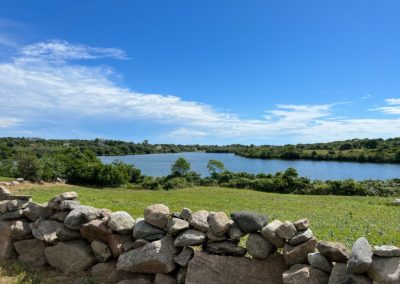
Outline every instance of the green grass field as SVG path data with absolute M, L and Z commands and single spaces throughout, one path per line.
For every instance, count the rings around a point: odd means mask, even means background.
M 400 245 L 400 208 L 388 205 L 394 198 L 369 197 L 325 196 L 316 196 L 266 193 L 249 190 L 234 189 L 215 187 L 198 187 L 168 191 L 128 190 L 124 189 L 96 189 L 81 187 L 61 185 L 53 185 L 49 186 L 32 186 L 18 191 L 25 194 L 31 194 L 36 202 L 45 202 L 58 193 L 72 190 L 78 192 L 81 203 L 99 208 L 107 208 L 114 211 L 124 210 L 132 214 L 135 218 L 143 216 L 143 209 L 153 203 L 164 203 L 173 211 L 179 212 L 184 206 L 194 210 L 205 209 L 211 211 L 223 211 L 229 214 L 234 211 L 241 210 L 248 210 L 266 214 L 271 219 L 290 220 L 294 221 L 301 218 L 308 218 L 311 222 L 311 228 L 318 239 L 330 240 L 343 242 L 348 245 L 352 244 L 359 236 L 366 236 L 372 244 L 391 244 Z
M 5 182 L 15 180 L 15 178 L 3 177 L 0 176 L 0 182 Z

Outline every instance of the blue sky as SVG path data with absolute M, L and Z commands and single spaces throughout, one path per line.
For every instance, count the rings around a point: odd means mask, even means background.
M 0 136 L 17 136 L 55 138 L 96 138 L 119 139 L 139 142 L 147 138 L 152 143 L 251 144 L 277 144 L 328 141 L 351 138 L 400 137 L 400 17 L 400 1 L 153 1 L 43 1 L 1 1 L 0 6 Z

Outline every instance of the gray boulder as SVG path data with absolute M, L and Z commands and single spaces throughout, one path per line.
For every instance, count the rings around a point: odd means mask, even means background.
M 346 283 L 353 284 L 373 284 L 372 280 L 367 277 L 363 275 L 358 275 L 354 274 L 350 271 L 347 269 L 347 265 L 344 263 L 336 263 L 332 270 L 331 275 L 330 275 L 328 284 L 348 284 Z
M 44 220 L 40 219 L 34 223 L 31 224 L 32 234 L 36 239 L 44 241 L 47 243 L 54 243 L 59 240 L 58 239 L 57 232 L 61 230 L 64 226 L 63 224 L 56 221 L 50 220 Z
M 275 248 L 270 242 L 263 238 L 260 234 L 252 233 L 251 233 L 248 238 L 246 242 L 246 247 L 249 254 L 254 257 L 260 259 L 264 259 L 268 257 L 273 253 L 275 252 Z
M 381 246 L 374 246 L 373 250 L 373 254 L 377 256 L 386 257 L 400 257 L 400 248 L 390 245 L 383 245 Z
M 80 202 L 77 200 L 62 200 L 60 203 L 60 210 L 72 210 L 80 206 Z
M 288 241 L 292 245 L 296 245 L 304 242 L 308 240 L 313 237 L 313 234 L 311 230 L 309 229 L 308 229 L 304 231 L 300 231 Z
M 30 267 L 40 267 L 44 266 L 47 262 L 44 253 L 45 246 L 44 242 L 36 239 L 28 239 L 30 240 L 25 240 L 14 242 L 14 247 L 18 255 L 18 261 L 23 264 Z
M 282 222 L 278 220 L 275 220 L 273 221 L 262 228 L 261 233 L 262 236 L 276 247 L 281 248 L 284 246 L 285 242 L 285 240 L 276 234 L 276 230 L 282 225 Z
M 228 241 L 224 241 L 220 242 L 217 242 L 207 243 L 203 245 L 203 250 L 212 254 L 226 255 L 237 256 L 244 256 L 247 252 L 246 248 L 239 246 L 238 245 Z
M 23 217 L 23 211 L 22 209 L 18 209 L 18 210 L 7 212 L 1 215 L 0 217 L 0 221 L 19 219 L 19 218 Z
M 81 205 L 70 211 L 70 212 L 65 219 L 64 223 L 66 227 L 72 230 L 79 230 L 83 224 L 92 220 L 94 220 L 100 217 L 100 215 L 96 209 L 90 206 L 82 205 Z
M 200 245 L 205 242 L 206 238 L 206 234 L 202 232 L 192 229 L 188 229 L 188 230 L 181 232 L 176 238 L 173 244 L 177 247 L 193 246 Z
M 128 235 L 113 234 L 109 236 L 108 240 L 108 244 L 115 258 L 116 257 L 117 257 L 123 253 L 124 251 L 125 244 L 128 243 L 132 242 L 132 236 Z
M 69 213 L 69 211 L 60 211 L 56 212 L 52 215 L 51 215 L 50 219 L 53 220 L 54 220 L 64 223 L 64 222 L 66 218 Z
M 328 273 L 331 273 L 333 266 L 333 264 L 324 256 L 321 253 L 317 252 L 315 253 L 309 253 L 308 256 L 308 263 L 313 267 L 324 271 Z
M 223 241 L 228 240 L 229 236 L 228 234 L 225 234 L 221 236 L 216 236 L 211 229 L 211 228 L 207 231 L 206 235 L 209 243 L 210 242 Z
M 82 225 L 81 229 L 80 227 L 80 232 L 82 236 L 90 242 L 97 240 L 104 242 L 108 242 L 109 238 L 112 233 L 112 230 L 107 227 L 101 220 L 96 219 Z
M 328 284 L 329 279 L 329 275 L 323 271 L 307 265 L 303 264 L 295 264 L 288 270 L 283 273 L 283 283 L 286 284 Z
M 176 265 L 174 259 L 177 253 L 178 253 L 178 249 L 174 246 L 172 237 L 167 236 L 159 240 L 145 245 L 145 246 L 135 249 L 129 251 L 120 255 L 118 259 L 117 268 L 119 270 L 132 272 L 147 273 L 169 273 L 175 269 Z
M 0 200 L 0 214 L 3 214 L 7 212 L 8 210 L 8 202 L 10 201 L 6 200 L 2 200 L 1 202 Z
M 193 258 L 194 254 L 194 250 L 190 247 L 186 247 L 174 258 L 175 263 L 183 267 L 186 267 L 191 259 Z
M 367 273 L 372 280 L 377 283 L 392 284 L 396 284 L 400 283 L 400 257 L 383 257 L 373 256 L 373 259 Z
M 133 234 L 132 234 L 134 239 L 144 239 L 150 241 L 161 239 L 162 237 L 166 235 L 165 231 L 159 228 L 153 226 L 149 224 L 142 218 L 138 218 L 133 228 Z
M 372 249 L 368 242 L 366 238 L 362 237 L 358 239 L 357 239 L 352 248 L 350 258 L 347 264 L 349 269 L 355 274 L 361 274 L 366 273 L 372 261 Z
M 62 271 L 66 273 L 76 273 L 81 272 L 87 269 L 93 265 L 96 261 L 92 253 L 91 247 L 83 241 L 78 240 L 76 241 L 64 242 L 60 242 L 53 246 L 46 247 L 44 252 L 47 260 L 50 265 L 51 266 Z
M 280 237 L 283 239 L 288 240 L 295 236 L 297 232 L 297 231 L 295 227 L 292 222 L 288 221 L 286 221 L 280 225 L 276 230 L 275 233 Z
M 156 227 L 161 229 L 165 229 L 167 226 L 169 218 L 170 212 L 168 207 L 163 204 L 155 204 L 147 207 L 144 211 L 144 218 L 146 222 Z
M 212 232 L 217 236 L 221 236 L 225 234 L 228 230 L 230 226 L 230 221 L 227 216 L 224 212 L 217 212 L 209 215 L 209 221 L 208 219 Z
M 111 250 L 110 249 L 107 244 L 104 243 L 96 240 L 91 243 L 91 247 L 93 251 L 95 258 L 100 262 L 105 262 L 109 260 L 112 256 Z
M 108 222 L 107 224 L 110 229 L 121 234 L 128 234 L 132 232 L 133 227 L 135 223 L 135 221 L 131 216 L 130 214 L 124 211 L 116 211 L 118 212 L 111 213 L 109 217 Z
M 306 242 L 295 246 L 289 245 L 291 244 L 286 243 L 283 249 L 283 255 L 287 264 L 290 265 L 307 263 L 308 259 L 308 254 L 314 252 L 317 242 L 316 238 L 312 237 L 314 238 L 312 238 Z
M 332 262 L 339 262 L 346 263 L 348 260 L 349 256 L 349 252 L 346 246 L 342 244 L 337 242 L 319 241 L 317 245 L 317 248 L 319 252 Z
M 268 217 L 252 212 L 242 211 L 240 212 L 233 212 L 231 215 L 232 220 L 234 221 L 241 231 L 245 233 L 245 234 L 259 232 L 266 225 L 268 221 Z
M 12 232 L 12 236 L 13 240 L 21 240 L 28 239 L 32 238 L 32 231 L 29 223 L 24 220 L 12 220 L 14 221 L 9 221 L 8 224 Z
M 209 214 L 209 212 L 205 210 L 201 210 L 196 212 L 191 213 L 191 215 L 189 219 L 189 224 L 194 228 L 202 232 L 207 232 L 207 231 L 209 228 L 208 220 Z
M 177 284 L 177 282 L 176 278 L 170 275 L 165 274 L 157 273 L 155 278 L 153 284 Z
M 14 195 L 9 191 L 9 190 L 2 186 L 0 186 L 0 200 L 9 200 L 10 197 Z
M 240 240 L 241 237 L 245 236 L 245 233 L 241 231 L 237 225 L 232 221 L 228 231 L 229 238 L 232 240 Z
M 83 238 L 80 233 L 79 231 L 74 231 L 69 229 L 64 226 L 61 229 L 56 232 L 56 233 L 58 240 L 64 242 L 74 240 L 81 239 Z
M 35 202 L 29 202 L 27 206 L 23 211 L 23 215 L 29 219 L 33 222 L 37 221 L 40 218 L 46 218 L 44 219 L 50 218 L 51 215 L 52 217 L 52 209 L 46 205 L 42 205 Z
M 192 213 L 192 211 L 188 208 L 183 208 L 183 209 L 180 214 L 180 217 L 185 220 L 188 221 L 189 221 L 190 217 Z
M 168 223 L 167 227 L 167 231 L 168 235 L 175 235 L 180 232 L 189 228 L 189 224 L 187 221 L 177 218 L 171 218 Z
M 9 200 L 8 204 L 7 202 L 8 211 L 14 211 L 20 209 L 25 209 L 31 201 L 31 199 L 15 199 L 13 200 Z
M 310 224 L 309 220 L 307 219 L 303 219 L 293 222 L 293 224 L 298 231 L 303 231 L 308 229 Z

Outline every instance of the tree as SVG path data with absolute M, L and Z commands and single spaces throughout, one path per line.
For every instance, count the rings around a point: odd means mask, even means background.
M 34 155 L 28 154 L 21 154 L 17 159 L 17 173 L 18 177 L 21 177 L 27 180 L 35 181 L 39 179 L 38 175 L 39 167 L 38 159 Z
M 212 177 L 216 177 L 218 173 L 220 173 L 226 170 L 224 165 L 221 161 L 215 160 L 209 160 L 207 166 L 207 168 L 209 172 Z
M 183 158 L 182 157 L 178 159 L 177 159 L 173 165 L 171 167 L 171 172 L 173 176 L 184 176 L 189 172 L 191 167 L 190 163 Z

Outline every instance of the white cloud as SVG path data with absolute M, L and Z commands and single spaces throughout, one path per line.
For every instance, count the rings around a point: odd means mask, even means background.
M 389 106 L 375 108 L 374 110 L 380 111 L 385 114 L 396 115 L 400 115 L 400 99 L 398 98 L 388 98 L 390 99 L 386 99 L 385 101 Z
M 194 139 L 207 139 L 212 143 L 214 139 L 228 139 L 233 142 L 239 140 L 244 141 L 261 140 L 265 142 L 280 137 L 282 141 L 301 142 L 326 141 L 359 137 L 385 137 L 396 136 L 400 131 L 400 119 L 348 119 L 334 115 L 337 104 L 307 105 L 278 105 L 268 110 L 258 119 L 243 119 L 239 115 L 215 110 L 212 106 L 193 101 L 187 101 L 175 96 L 168 96 L 157 94 L 147 94 L 120 87 L 108 76 L 114 72 L 109 68 L 71 64 L 67 60 L 76 59 L 94 59 L 103 57 L 126 58 L 125 52 L 117 49 L 91 47 L 84 45 L 73 45 L 64 41 L 50 41 L 28 45 L 22 48 L 19 57 L 10 62 L 0 64 L 0 114 L 16 119 L 20 129 L 25 124 L 34 121 L 39 123 L 51 120 L 55 123 L 71 119 L 86 121 L 92 118 L 100 118 L 124 121 L 144 120 L 157 124 L 166 124 L 176 128 L 172 135 L 190 137 Z M 397 107 L 398 99 L 387 99 L 388 106 L 379 109 L 385 112 L 383 108 Z M 34 131 L 34 129 L 23 129 L 22 131 Z
M 2 117 L 0 117 L 0 128 L 9 128 L 17 126 L 21 124 L 21 120 L 16 118 Z

